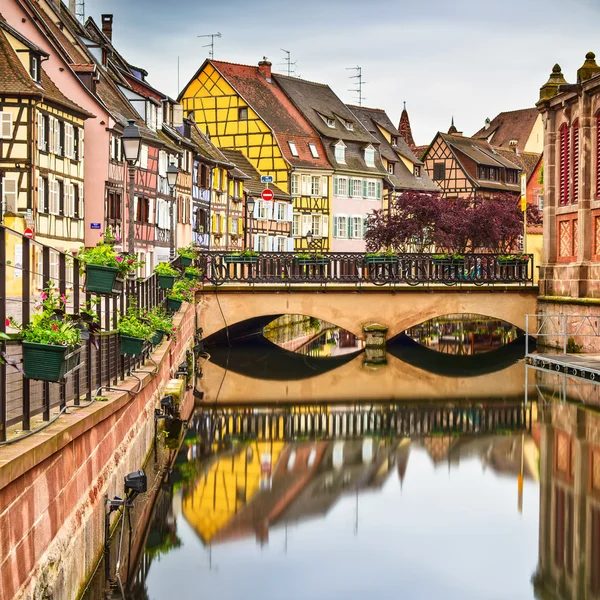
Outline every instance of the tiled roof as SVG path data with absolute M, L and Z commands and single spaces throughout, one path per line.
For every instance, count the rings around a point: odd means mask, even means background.
M 407 144 L 411 151 L 416 153 L 417 148 L 413 139 L 411 127 L 409 118 L 407 110 L 405 104 L 404 106 L 399 123 L 398 128 L 399 133 Z
M 505 158 L 519 166 L 527 175 L 528 180 L 531 175 L 532 175 L 536 168 L 541 157 L 541 154 L 526 152 L 520 152 L 518 155 L 514 150 L 501 148 L 494 146 L 494 149 Z
M 259 71 L 258 67 L 211 60 L 209 61 L 274 132 L 283 153 L 288 162 L 294 166 L 311 168 L 331 168 L 325 157 L 325 153 L 320 139 L 314 132 L 310 125 L 281 89 L 273 77 L 269 83 Z M 315 143 L 320 158 L 313 158 L 308 147 L 308 143 Z M 288 141 L 294 141 L 299 154 L 298 158 L 293 156 L 289 147 Z
M 497 167 L 500 166 L 520 170 L 520 167 L 497 152 L 485 141 L 468 138 L 458 135 L 440 134 L 449 146 L 458 150 L 470 158 L 476 163 L 480 165 Z
M 95 64 L 72 64 L 71 66 L 75 73 L 91 73 L 95 72 L 97 68 Z
M 260 196 L 261 192 L 265 189 L 265 184 L 261 183 L 260 174 L 240 151 L 229 149 L 220 150 L 230 162 L 236 165 L 237 168 L 247 175 L 249 179 L 244 184 L 244 189 L 256 196 Z M 277 186 L 273 184 L 269 184 L 269 188 L 274 192 L 274 199 L 290 200 L 291 196 L 287 194 Z
M 192 123 L 191 128 L 191 137 L 192 141 L 196 147 L 197 154 L 207 160 L 207 161 L 227 166 L 231 166 L 232 165 L 220 149 L 215 146 L 206 135 L 198 127 L 195 123 Z
M 516 140 L 518 149 L 523 150 L 537 119 L 540 114 L 536 108 L 528 108 L 519 110 L 503 112 L 498 115 L 490 122 L 488 127 L 484 126 L 472 136 L 475 139 L 482 139 L 489 140 L 495 147 L 508 148 L 511 140 Z

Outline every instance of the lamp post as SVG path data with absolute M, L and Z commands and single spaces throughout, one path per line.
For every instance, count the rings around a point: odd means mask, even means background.
M 170 222 L 171 226 L 170 239 L 170 254 L 169 252 L 170 261 L 173 261 L 175 257 L 175 240 L 176 226 L 174 220 L 174 214 L 175 190 L 179 173 L 178 167 L 176 166 L 174 162 L 171 162 L 167 168 L 167 181 L 170 191 L 171 200 L 170 205 Z
M 134 120 L 129 120 L 128 124 L 125 128 L 121 138 L 123 155 L 128 165 L 129 177 L 129 194 L 128 217 L 128 233 L 127 252 L 131 255 L 135 255 L 134 234 L 134 196 L 135 174 L 135 166 L 138 161 L 141 148 L 141 136 Z
M 245 238 L 246 242 L 245 247 L 249 250 L 249 242 L 251 246 L 252 239 L 251 236 L 251 226 L 252 216 L 254 212 L 255 206 L 255 202 L 254 198 L 250 196 L 246 201 L 246 210 L 245 229 L 246 227 Z M 250 229 L 248 226 L 248 222 L 250 222 Z

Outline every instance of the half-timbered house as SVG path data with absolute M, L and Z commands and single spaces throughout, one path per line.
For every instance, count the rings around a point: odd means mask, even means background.
M 332 170 L 322 143 L 310 124 L 285 94 L 271 72 L 271 63 L 265 59 L 256 66 L 239 65 L 221 61 L 207 60 L 185 87 L 179 97 L 187 113 L 192 112 L 197 123 L 207 132 L 218 148 L 239 149 L 261 175 L 272 175 L 275 183 L 283 192 L 291 194 L 298 212 L 295 249 L 307 248 L 307 231 L 322 240 L 323 249 L 329 249 L 330 177 Z
M 331 211 L 333 219 L 331 250 L 336 251 L 365 251 L 364 235 L 367 215 L 373 210 L 383 208 L 384 183 L 387 172 L 382 164 L 378 140 L 367 131 L 360 121 L 327 85 L 275 74 L 275 79 L 302 114 L 319 134 L 329 162 L 334 168 Z M 295 200 L 295 222 L 302 224 L 300 235 L 304 235 L 309 224 L 304 210 L 298 211 L 298 205 Z M 315 224 L 314 219 L 310 229 L 314 235 Z M 298 228 L 294 224 L 294 234 L 298 234 Z M 315 201 L 311 196 L 309 202 Z
M 504 192 L 519 194 L 521 168 L 496 150 L 486 141 L 463 137 L 452 124 L 448 134 L 438 133 L 435 137 L 423 156 L 425 167 L 430 177 L 440 188 L 444 196 L 470 198 L 475 195 L 487 197 Z
M 245 210 L 239 228 L 244 230 L 244 246 L 257 251 L 290 252 L 294 251 L 294 242 L 291 236 L 291 230 L 294 207 L 292 197 L 276 185 L 272 184 L 266 185 L 262 183 L 260 174 L 240 151 L 223 149 L 222 152 L 230 162 L 236 165 L 237 169 L 249 177 L 244 183 L 244 204 L 251 196 L 255 202 L 252 215 Z M 261 192 L 267 187 L 273 192 L 273 201 L 265 201 L 261 199 Z

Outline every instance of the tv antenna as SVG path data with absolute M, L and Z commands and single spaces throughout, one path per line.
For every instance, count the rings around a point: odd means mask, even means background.
M 291 62 L 291 52 L 282 48 L 281 49 L 286 55 L 283 63 L 278 63 L 279 66 L 286 66 L 287 76 L 297 75 L 296 74 L 297 61 Z
M 210 48 L 209 53 L 209 57 L 210 59 L 214 59 L 214 44 L 215 38 L 221 38 L 222 34 L 219 32 L 212 34 L 207 34 L 196 36 L 199 38 L 210 38 L 210 43 L 207 44 L 201 47 L 205 48 L 209 47 Z
M 356 72 L 356 74 L 349 77 L 351 79 L 357 79 L 357 88 L 349 89 L 347 90 L 357 94 L 357 100 L 358 106 L 362 106 L 362 102 L 366 99 L 362 94 L 363 86 L 366 82 L 363 81 L 362 74 L 362 68 L 359 66 L 355 66 L 357 67 L 346 68 L 346 70 L 351 70 Z

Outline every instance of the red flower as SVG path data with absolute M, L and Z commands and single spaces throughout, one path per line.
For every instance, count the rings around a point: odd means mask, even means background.
M 52 328 L 54 331 L 58 331 L 59 327 L 58 328 L 58 324 L 54 323 L 52 324 Z
M 5 320 L 5 326 L 8 327 L 10 326 L 10 320 L 11 319 L 7 318 Z

